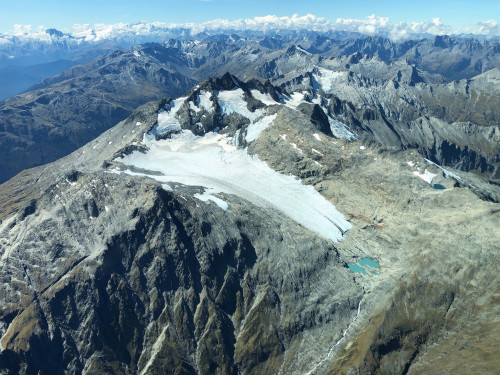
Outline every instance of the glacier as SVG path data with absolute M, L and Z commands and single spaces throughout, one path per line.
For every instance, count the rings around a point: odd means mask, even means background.
M 214 195 L 218 193 L 237 195 L 260 207 L 274 209 L 324 238 L 334 241 L 340 241 L 352 226 L 335 207 L 311 186 L 305 185 L 295 176 L 280 174 L 272 169 L 255 155 L 251 155 L 244 149 L 231 146 L 232 137 L 212 132 L 198 137 L 188 130 L 183 130 L 177 134 L 172 134 L 170 139 L 156 140 L 154 134 L 158 133 L 156 128 L 144 135 L 143 143 L 147 148 L 146 152 L 134 152 L 116 159 L 116 161 L 123 163 L 123 170 L 113 172 L 147 176 L 157 180 L 163 184 L 173 183 L 204 187 L 206 192 L 196 198 L 213 202 L 223 209 L 230 209 L 230 203 Z M 160 123 L 168 123 L 168 128 L 175 126 L 173 119 L 175 110 L 163 113 Z M 179 106 L 177 100 L 173 109 Z

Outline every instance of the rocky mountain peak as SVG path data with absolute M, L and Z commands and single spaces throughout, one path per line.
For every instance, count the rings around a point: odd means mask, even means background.
M 51 28 L 46 30 L 46 33 L 52 37 L 56 37 L 60 38 L 64 36 L 65 34 L 58 30 L 57 29 Z
M 439 35 L 434 37 L 433 46 L 440 48 L 448 48 L 454 45 L 455 44 L 453 38 L 447 35 Z
M 395 77 L 395 81 L 401 84 L 411 86 L 415 86 L 415 84 L 425 82 L 425 79 L 421 75 L 421 74 L 415 66 L 409 63 L 406 67 L 401 70 L 398 70 Z

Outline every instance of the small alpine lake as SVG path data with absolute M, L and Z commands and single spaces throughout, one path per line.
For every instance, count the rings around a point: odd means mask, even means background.
M 376 270 L 380 267 L 379 263 L 372 259 L 368 258 L 361 258 L 357 263 L 353 263 L 347 264 L 348 267 L 351 271 L 368 275 L 368 272 L 375 275 L 378 274 Z

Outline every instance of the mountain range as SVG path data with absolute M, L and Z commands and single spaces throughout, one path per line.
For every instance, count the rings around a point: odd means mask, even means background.
M 314 35 L 253 38 L 230 35 L 210 36 L 202 40 L 171 40 L 163 44 L 146 44 L 102 56 L 34 85 L 29 91 L 0 103 L 2 158 L 0 181 L 4 181 L 24 169 L 52 161 L 78 148 L 129 115 L 139 105 L 168 96 L 176 97 L 200 80 L 212 76 L 220 76 L 228 71 L 242 79 L 266 79 L 290 92 L 305 91 L 315 100 L 326 95 L 335 106 L 327 109 L 350 126 L 363 127 L 362 120 L 370 120 L 370 129 L 361 130 L 380 143 L 404 148 L 417 146 L 430 160 L 464 170 L 476 170 L 498 180 L 498 134 L 493 125 L 498 124 L 498 86 L 496 82 L 498 71 L 494 67 L 500 64 L 497 43 L 442 37 L 426 40 L 397 43 L 378 37 L 338 41 Z M 430 126 L 432 134 L 411 136 L 404 128 Z M 443 124 L 455 124 L 453 133 L 439 131 Z M 323 88 L 318 82 L 324 74 L 324 81 L 336 77 Z M 473 137 L 463 136 L 473 132 Z
M 363 374 L 494 373 L 500 366 L 497 354 L 500 281 L 498 274 L 500 211 L 499 65 L 496 42 L 444 37 L 396 43 L 378 36 L 337 40 L 312 34 L 249 38 L 236 34 L 177 39 L 140 45 L 98 57 L 36 84 L 29 91 L 2 102 L 0 210 L 0 374 Z

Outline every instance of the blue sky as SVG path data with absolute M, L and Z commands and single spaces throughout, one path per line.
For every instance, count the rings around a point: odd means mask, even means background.
M 0 0 L 0 32 L 13 32 L 13 24 L 29 24 L 35 28 L 41 25 L 69 31 L 73 24 L 91 24 L 102 23 L 111 24 L 121 22 L 132 23 L 140 21 L 158 21 L 168 23 L 202 22 L 218 18 L 222 18 L 230 20 L 268 15 L 286 16 L 312 14 L 334 21 L 338 18 L 350 18 L 361 19 L 372 14 L 389 18 L 393 22 L 424 21 L 439 17 L 443 23 L 452 26 L 467 25 L 492 19 L 500 20 L 500 0 L 414 0 L 410 1 L 376 0 L 244 0 L 107 0 L 65 1 L 53 0 Z

